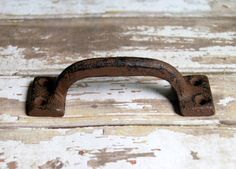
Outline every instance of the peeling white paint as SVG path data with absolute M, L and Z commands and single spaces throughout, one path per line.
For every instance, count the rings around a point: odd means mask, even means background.
M 234 169 L 236 162 L 235 157 L 236 147 L 234 145 L 236 141 L 236 134 L 228 138 L 221 137 L 217 134 L 200 135 L 196 136 L 190 134 L 186 134 L 165 129 L 156 130 L 145 136 L 133 136 L 111 135 L 104 134 L 103 129 L 95 129 L 92 133 L 77 132 L 73 134 L 64 136 L 57 136 L 48 141 L 42 141 L 38 144 L 28 144 L 17 141 L 10 140 L 6 141 L 0 141 L 0 152 L 4 154 L 1 158 L 5 162 L 0 163 L 0 167 L 4 169 L 7 168 L 7 163 L 14 160 L 17 164 L 18 168 L 31 169 L 35 169 L 44 164 L 56 158 L 63 163 L 63 168 L 68 169 L 78 168 L 89 169 L 95 168 L 106 169 L 115 168 L 113 169 L 128 168 L 140 169 L 173 168 L 181 169 L 183 168 L 190 169 L 205 168 L 206 166 L 210 169 L 221 168 L 222 164 L 225 168 Z M 105 154 L 111 152 L 114 153 L 123 151 L 122 156 L 124 157 L 129 154 L 139 154 L 152 153 L 154 156 L 142 156 L 134 158 L 130 158 L 118 159 L 114 161 L 109 161 L 110 157 Z M 103 155 L 104 164 L 99 166 L 99 161 L 95 167 L 91 166 L 91 161 L 99 160 L 97 154 L 95 153 Z M 194 160 L 191 154 L 191 151 L 197 152 L 199 160 Z M 136 160 L 135 164 L 130 164 L 127 160 Z M 83 154 L 78 153 L 83 150 Z
M 1 60 L 0 64 L 1 70 L 0 74 L 7 75 L 14 75 L 21 74 L 23 70 L 26 73 L 34 74 L 34 71 L 39 70 L 43 70 L 52 68 L 52 64 L 48 64 L 48 60 L 44 58 L 40 58 L 34 57 L 36 58 L 28 59 L 24 58 L 25 56 L 24 51 L 27 49 L 23 48 L 20 48 L 16 46 L 8 45 L 10 46 L 4 47 L 0 47 L 0 52 Z M 44 53 L 46 58 L 48 56 L 46 52 L 40 50 L 40 48 L 36 47 L 32 47 L 32 49 L 35 53 L 39 54 L 43 54 Z M 55 69 L 62 66 L 65 68 L 67 64 L 54 64 L 53 67 Z M 57 63 L 60 58 L 60 56 L 57 60 L 55 55 L 54 60 L 54 62 Z M 56 71 L 51 69 L 50 73 L 48 71 L 47 74 L 54 73 Z
M 206 51 L 204 52 L 208 51 L 206 52 L 211 53 L 211 57 L 214 56 L 214 57 L 217 56 L 226 56 L 235 57 L 236 51 L 236 46 L 211 46 L 209 47 L 201 48 L 198 50 L 202 51 Z M 232 64 L 236 64 L 236 63 L 232 63 Z
M 223 98 L 225 99 L 220 99 L 218 103 L 216 104 L 226 106 L 230 103 L 234 101 L 236 101 L 236 98 L 230 97 L 231 96 L 227 97 Z
M 200 64 L 191 60 L 191 57 L 204 55 L 204 52 L 186 51 L 177 51 L 177 49 L 175 49 L 169 50 L 171 49 L 165 50 L 154 50 L 142 48 L 143 47 L 139 48 L 138 47 L 134 49 L 133 47 L 132 49 L 125 47 L 123 47 L 118 50 L 108 51 L 107 52 L 99 51 L 93 52 L 93 56 L 95 57 L 99 57 L 120 56 L 138 57 L 153 58 L 154 58 L 165 61 L 175 66 L 181 65 L 180 70 L 181 69 L 188 67 L 191 65 L 191 67 L 198 67 L 201 65 Z M 181 56 L 181 60 L 180 58 Z
M 135 102 L 135 100 L 144 99 L 149 99 L 164 100 L 168 101 L 164 93 L 167 93 L 171 91 L 171 86 L 167 81 L 154 78 L 149 79 L 143 84 L 138 82 L 142 80 L 140 77 L 132 78 L 119 77 L 115 78 L 99 78 L 91 78 L 79 81 L 73 86 L 69 89 L 67 99 L 71 101 L 72 100 L 81 100 L 91 102 L 100 102 L 109 100 L 114 99 L 114 103 L 111 102 L 112 105 L 119 108 L 134 109 L 143 109 L 144 105 L 140 103 Z M 85 83 L 86 83 L 87 87 L 79 87 Z M 153 107 L 147 103 L 144 107 Z
M 94 51 L 91 56 L 96 57 L 109 57 L 122 56 L 137 57 L 154 58 L 165 61 L 165 62 L 169 63 L 177 68 L 178 68 L 179 71 L 183 72 L 187 71 L 188 72 L 203 72 L 205 71 L 210 72 L 219 71 L 219 69 L 223 69 L 228 71 L 232 70 L 233 72 L 236 68 L 236 63 L 226 64 L 222 63 L 208 64 L 202 64 L 196 61 L 193 61 L 193 58 L 198 57 L 210 57 L 215 58 L 224 56 L 228 56 L 235 57 L 236 55 L 236 47 L 234 46 L 225 46 L 221 47 L 217 46 L 212 46 L 210 47 L 206 47 L 198 49 L 200 50 L 190 49 L 176 49 L 175 47 L 156 50 L 148 49 L 144 47 L 128 48 L 130 47 L 123 47 L 117 50 L 107 51 L 108 52 L 100 51 Z
M 202 72 L 206 71 L 209 72 L 219 71 L 220 68 L 226 71 L 234 71 L 236 68 L 236 63 L 229 63 L 201 64 L 197 61 L 193 61 L 193 58 L 198 57 L 210 57 L 219 58 L 231 56 L 232 57 L 236 57 L 236 46 L 215 46 L 200 48 L 197 50 L 189 48 L 183 49 L 177 49 L 174 47 L 167 47 L 163 49 L 149 49 L 145 46 L 137 47 L 129 47 L 123 46 L 118 49 L 107 51 L 92 51 L 88 56 L 88 58 L 103 57 L 113 57 L 122 56 L 154 58 L 165 61 L 177 67 L 179 71 L 184 72 L 186 71 L 199 72 L 199 70 Z M 62 58 L 59 56 L 54 56 L 53 63 L 49 63 L 50 59 L 40 58 L 25 59 L 23 53 L 24 49 L 11 45 L 5 48 L 0 47 L 0 56 L 2 56 L 0 65 L 1 69 L 0 73 L 6 75 L 37 74 L 38 71 L 41 74 L 59 74 L 69 64 L 62 64 L 60 60 Z M 76 61 L 84 59 L 79 53 L 75 53 L 73 57 L 74 59 L 69 59 L 72 63 Z M 40 49 L 33 47 L 36 53 L 43 53 Z M 46 52 L 45 57 L 50 57 Z
M 6 114 L 0 114 L 0 123 L 1 121 L 6 122 L 16 122 L 18 120 L 18 116 L 14 116 Z
M 199 125 L 197 124 L 206 125 L 220 125 L 220 120 L 216 119 L 208 119 L 202 120 L 198 119 L 195 119 L 191 120 L 191 125 Z M 180 120 L 175 120 L 177 121 L 173 122 L 173 124 L 180 125 L 185 125 L 189 122 L 188 121 Z
M 0 56 L 4 56 L 1 59 L 0 68 L 1 66 L 1 71 L 8 71 L 6 72 L 11 73 L 13 74 L 18 72 L 16 71 L 20 71 L 25 68 L 29 70 L 37 69 L 42 67 L 43 63 L 40 63 L 40 60 L 36 59 L 29 60 L 25 59 L 24 60 L 24 55 L 23 53 L 25 49 L 23 48 L 19 48 L 16 46 L 8 45 L 10 46 L 4 47 L 6 48 L 0 47 Z
M 164 100 L 167 98 L 159 93 L 158 94 L 158 90 L 165 90 L 166 92 L 170 92 L 171 88 L 170 84 L 167 81 L 158 79 L 159 78 L 146 78 L 146 83 L 141 83 L 144 79 L 140 77 L 132 77 L 128 78 L 124 77 L 107 78 L 103 77 L 98 77 L 100 78 L 92 78 L 81 80 L 74 84 L 69 90 L 70 97 L 67 97 L 71 100 L 80 98 L 81 99 L 85 101 L 91 101 L 95 99 L 104 100 L 111 99 L 111 95 L 118 101 L 116 102 L 131 101 L 130 98 L 137 99 L 144 99 L 148 97 L 150 99 L 159 99 Z M 82 83 L 86 83 L 87 87 L 81 87 L 79 86 L 84 84 Z
M 148 99 L 167 100 L 165 93 L 171 92 L 171 86 L 167 81 L 155 78 L 146 78 L 138 77 L 128 78 L 122 77 L 110 78 L 101 77 L 97 78 L 88 78 L 77 82 L 69 88 L 67 96 L 67 101 L 79 100 L 87 102 L 98 101 L 104 101 L 114 99 L 114 106 L 122 108 L 135 109 L 142 109 L 144 105 L 132 101 L 137 99 Z M 27 92 L 30 82 L 32 82 L 34 78 L 29 77 L 13 76 L 6 76 L 0 78 L 0 98 L 10 99 L 15 100 L 22 102 L 26 102 L 26 96 Z M 145 104 L 146 108 L 152 105 Z M 84 85 L 82 84 L 87 84 L 83 87 L 80 87 Z M 141 82 L 145 80 L 144 84 Z
M 174 0 L 176 1 L 168 0 L 155 0 L 157 1 L 149 0 L 144 1 L 134 0 L 117 0 L 110 2 L 110 0 L 98 0 L 94 1 L 74 0 L 69 0 L 65 2 L 64 1 L 44 0 L 39 1 L 37 0 L 23 0 L 19 1 L 13 0 L 14 1 L 5 0 L 1 0 L 0 13 L 2 15 L 29 15 L 27 16 L 34 15 L 70 15 L 93 14 L 101 14 L 123 12 L 158 12 L 179 13 L 183 13 L 201 11 L 210 11 L 211 8 L 207 0 L 192 0 L 191 2 L 187 0 Z
M 128 27 L 128 31 L 123 34 L 132 35 L 133 35 L 133 39 L 137 40 L 138 39 L 144 40 L 148 41 L 155 37 L 162 37 L 162 36 L 174 38 L 180 37 L 183 38 L 196 38 L 211 39 L 228 40 L 232 40 L 236 38 L 236 36 L 235 32 L 211 32 L 208 27 L 195 27 L 197 28 L 192 27 L 174 26 L 170 26 L 166 25 L 166 26 L 155 28 L 157 27 L 149 26 L 142 26 L 132 27 Z M 145 37 L 140 37 L 140 35 L 144 36 Z M 146 38 L 147 39 L 142 39 L 142 38 Z
M 236 63 L 230 63 L 226 61 L 225 65 L 223 59 L 221 64 L 218 62 L 214 63 L 215 58 L 229 57 L 236 57 L 236 47 L 234 44 L 236 37 L 236 33 L 231 31 L 227 32 L 218 32 L 213 31 L 207 26 L 186 27 L 180 26 L 172 26 L 168 25 L 166 26 L 138 26 L 124 27 L 124 31 L 118 36 L 129 36 L 130 40 L 136 41 L 146 41 L 150 42 L 154 41 L 162 43 L 163 47 L 159 48 L 158 46 L 154 49 L 152 45 L 143 44 L 145 45 L 121 46 L 119 48 L 111 50 L 92 50 L 87 54 L 88 58 L 101 57 L 131 56 L 153 58 L 159 59 L 167 62 L 177 67 L 180 72 L 207 72 L 226 71 L 233 72 L 236 68 Z M 72 63 L 76 61 L 84 59 L 83 54 L 79 52 L 73 52 L 70 54 L 61 54 L 56 51 L 53 51 L 53 48 L 48 50 L 33 46 L 32 48 L 21 48 L 11 45 L 4 47 L 0 47 L 0 54 L 1 60 L 0 64 L 1 70 L 0 75 L 7 75 L 44 74 L 58 74 L 69 65 L 65 63 Z M 190 43 L 198 38 L 209 39 L 213 41 L 221 42 L 221 44 L 213 46 L 211 43 L 209 47 L 199 48 L 194 48 L 195 45 Z M 211 64 L 201 63 L 197 61 L 193 61 L 195 57 L 210 57 L 214 58 Z M 170 44 L 163 46 L 167 43 L 177 43 L 180 41 L 183 43 L 181 47 L 170 46 Z M 44 57 L 39 57 L 35 56 L 29 59 L 30 54 L 24 54 L 28 51 L 33 53 L 41 55 Z M 40 38 L 50 38 L 51 34 L 47 34 Z M 60 59 L 63 57 L 64 60 Z M 187 47 L 189 45 L 192 47 Z
M 27 99 L 26 98 L 28 87 L 30 83 L 33 79 L 34 78 L 27 78 L 19 77 L 15 76 L 17 77 L 1 77 L 0 84 L 0 98 L 10 99 L 19 101 L 23 102 Z M 1 111 L 6 111 L 1 109 L 0 110 L 0 113 L 5 113 Z M 0 104 L 1 106 L 1 102 Z

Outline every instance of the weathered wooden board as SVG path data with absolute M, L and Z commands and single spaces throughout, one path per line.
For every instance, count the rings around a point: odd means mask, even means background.
M 193 127 L 164 127 L 138 126 L 129 127 L 124 127 L 81 128 L 73 129 L 8 129 L 0 130 L 0 168 L 5 169 L 13 169 L 17 168 L 32 169 L 72 169 L 76 168 L 91 169 L 119 169 L 123 168 L 142 169 L 171 168 L 176 168 L 197 169 L 201 168 L 216 169 L 234 169 L 236 165 L 236 133 L 235 128 Z
M 25 113 L 25 103 L 27 91 L 29 84 L 33 79 L 33 77 L 3 76 L 0 77 L 0 114 L 0 128 L 20 126 L 25 127 L 69 127 L 107 125 L 133 125 L 131 124 L 147 125 L 221 125 L 229 124 L 234 126 L 236 123 L 235 109 L 236 105 L 236 74 L 208 74 L 213 95 L 213 98 L 216 110 L 216 115 L 208 117 L 183 117 L 177 114 L 178 112 L 177 101 L 169 83 L 163 80 L 151 77 L 137 77 L 103 78 L 90 78 L 79 81 L 70 88 L 67 97 L 65 118 L 50 118 L 28 117 Z
M 175 168 L 180 169 L 184 168 L 191 169 L 207 168 L 212 169 L 235 169 L 236 163 L 236 86 L 236 0 L 230 0 L 175 0 L 121 0 L 117 1 L 101 0 L 69 0 L 65 1 L 53 0 L 0 0 L 0 169 L 14 169 L 18 168 L 29 169 L 69 169 L 79 168 L 88 169 L 124 169 L 128 168 L 137 169 Z M 216 115 L 209 117 L 193 117 L 189 118 L 178 116 L 176 99 L 170 86 L 166 81 L 150 77 L 89 78 L 75 83 L 68 92 L 66 106 L 66 115 L 62 118 L 42 118 L 25 116 L 25 101 L 29 84 L 36 75 L 57 75 L 67 66 L 74 62 L 88 58 L 103 57 L 115 57 L 123 56 L 155 58 L 168 62 L 185 74 L 201 73 L 209 77 L 216 109 Z
M 33 0 L 1 0 L 0 9 L 0 18 L 19 18 L 45 18 L 58 17 L 62 18 L 71 17 L 84 17 L 89 16 L 98 17 L 113 17 L 120 16 L 124 17 L 131 16 L 236 16 L 236 2 L 233 0 L 223 0 L 225 1 L 217 0 L 174 0 L 176 1 L 168 0 L 118 0 L 114 1 L 106 0 L 88 0 L 90 1 L 82 0 L 69 0 L 65 1 L 55 0 L 39 0 L 41 1 Z
M 236 17 L 202 18 L 144 18 L 96 18 L 74 19 L 30 20 L 23 21 L 21 20 L 0 20 L 0 55 L 1 59 L 0 66 L 1 68 L 0 75 L 9 75 L 58 74 L 67 66 L 74 62 L 87 58 L 104 57 L 129 56 L 152 58 L 163 60 L 175 66 L 182 72 L 235 72 L 236 68 Z

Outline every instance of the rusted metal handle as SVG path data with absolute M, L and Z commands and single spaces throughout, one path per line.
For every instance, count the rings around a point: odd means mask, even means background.
M 81 79 L 92 77 L 117 76 L 153 76 L 161 78 L 168 81 L 176 91 L 179 103 L 180 113 L 184 116 L 208 116 L 214 114 L 214 107 L 208 79 L 206 76 L 200 75 L 183 76 L 172 66 L 162 61 L 153 59 L 130 57 L 118 57 L 114 58 L 103 58 L 89 59 L 77 62 L 68 67 L 57 77 L 36 77 L 29 91 L 29 97 L 27 101 L 27 114 L 31 116 L 53 116 L 55 117 L 64 115 L 65 109 L 66 95 L 69 88 L 73 83 Z

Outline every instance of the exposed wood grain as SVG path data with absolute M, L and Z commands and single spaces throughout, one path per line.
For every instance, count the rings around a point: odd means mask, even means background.
M 103 57 L 130 56 L 153 58 L 159 59 L 168 62 L 176 67 L 182 72 L 235 72 L 236 68 L 236 17 L 232 18 L 136 18 L 116 18 L 115 20 L 110 18 L 71 19 L 57 20 L 56 19 L 48 20 L 6 21 L 0 21 L 0 53 L 1 61 L 0 65 L 1 69 L 0 75 L 59 74 L 64 68 L 72 63 L 86 58 Z
M 236 2 L 233 0 L 195 0 L 191 1 L 187 0 L 178 0 L 174 1 L 168 0 L 125 0 L 113 1 L 112 3 L 108 0 L 95 0 L 91 1 L 77 0 L 67 0 L 66 2 L 58 0 L 43 0 L 39 1 L 35 0 L 20 0 L 22 1 L 14 0 L 1 0 L 0 13 L 0 18 L 14 19 L 18 18 L 57 18 L 80 17 L 92 16 L 95 17 L 115 17 L 120 16 L 124 17 L 131 16 L 236 16 Z
M 128 168 L 137 169 L 175 168 L 197 169 L 201 168 L 218 169 L 235 169 L 236 163 L 236 86 L 236 1 L 232 0 L 175 0 L 121 0 L 117 1 L 101 0 L 69 0 L 65 1 L 53 0 L 10 0 L 1 0 L 0 5 L 0 169 L 14 169 L 18 168 L 29 169 L 72 169 L 76 168 L 91 169 L 124 169 Z M 216 116 L 191 118 L 182 117 L 177 114 L 176 99 L 169 84 L 163 80 L 150 77 L 91 78 L 80 81 L 73 85 L 68 92 L 66 106 L 66 115 L 62 118 L 42 118 L 25 116 L 25 103 L 28 86 L 35 75 L 58 75 L 64 68 L 72 63 L 86 58 L 103 57 L 115 57 L 117 56 L 129 56 L 153 58 L 165 61 L 173 65 L 186 74 L 192 74 L 196 72 L 208 75 L 211 85 L 216 112 Z
M 213 98 L 216 109 L 216 115 L 209 117 L 198 117 L 188 118 L 179 116 L 176 98 L 169 84 L 165 81 L 151 77 L 147 77 L 95 78 L 90 78 L 79 81 L 70 88 L 67 97 L 65 118 L 50 118 L 28 117 L 25 113 L 25 103 L 28 85 L 34 79 L 30 77 L 4 76 L 0 77 L 0 107 L 1 119 L 0 128 L 20 126 L 25 127 L 68 127 L 106 125 L 130 125 L 134 124 L 147 125 L 213 125 L 227 124 L 234 125 L 236 124 L 235 108 L 236 104 L 236 90 L 235 85 L 236 81 L 235 74 L 208 74 L 213 95 Z
M 234 145 L 236 141 L 235 129 L 229 128 L 200 127 L 196 128 L 180 127 L 182 128 L 170 127 L 134 127 L 112 127 L 92 128 L 70 129 L 22 129 L 12 130 L 10 129 L 0 130 L 0 135 L 1 139 L 0 144 L 0 168 L 6 168 L 11 164 L 17 167 L 26 169 L 47 168 L 81 168 L 85 169 L 132 168 L 152 169 L 161 168 L 170 168 L 174 165 L 177 168 L 195 169 L 202 168 L 206 166 L 210 169 L 221 168 L 234 169 L 236 162 L 235 156 L 236 148 Z

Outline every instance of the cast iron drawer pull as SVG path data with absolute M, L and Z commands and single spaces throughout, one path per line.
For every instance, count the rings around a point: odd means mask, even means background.
M 118 57 L 114 58 L 103 58 L 89 59 L 77 62 L 68 67 L 57 77 L 36 77 L 29 91 L 29 95 L 26 106 L 28 115 L 33 116 L 63 116 L 65 111 L 65 102 L 67 91 L 72 84 L 78 80 L 90 77 L 115 76 L 153 76 L 161 78 L 168 81 L 174 89 L 177 95 L 179 103 L 180 113 L 184 116 L 208 116 L 214 114 L 214 107 L 211 93 L 208 79 L 206 76 L 200 75 L 182 76 L 174 67 L 163 61 L 145 58 L 125 57 Z

